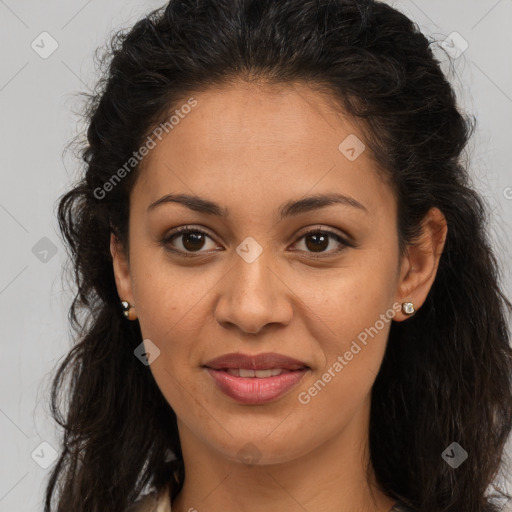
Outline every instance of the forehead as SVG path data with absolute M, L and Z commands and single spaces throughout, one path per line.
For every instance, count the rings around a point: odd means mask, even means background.
M 197 105 L 172 131 L 176 145 L 191 152 L 197 144 L 208 146 L 210 151 L 223 151 L 243 147 L 254 148 L 255 144 L 272 147 L 300 149 L 305 146 L 310 150 L 318 147 L 318 152 L 324 151 L 333 145 L 336 151 L 341 133 L 354 133 L 358 131 L 347 116 L 343 116 L 326 95 L 306 84 L 274 85 L 266 85 L 237 82 L 228 86 L 199 93 L 194 95 Z
M 384 198 L 383 184 L 369 150 L 364 147 L 363 137 L 353 119 L 343 115 L 328 96 L 306 84 L 297 84 L 285 86 L 237 83 L 189 95 L 198 103 L 179 117 L 179 122 L 156 145 L 144 159 L 138 187 L 148 200 L 156 200 L 157 196 L 175 191 L 205 195 L 225 195 L 230 192 L 246 195 L 252 199 L 304 195 L 310 193 L 333 191 L 355 195 L 363 202 L 371 203 Z M 174 105 L 173 112 L 181 107 Z

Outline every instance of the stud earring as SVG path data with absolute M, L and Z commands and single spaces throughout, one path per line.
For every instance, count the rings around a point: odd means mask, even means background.
M 129 320 L 135 320 L 137 317 L 135 310 L 135 306 L 126 301 L 121 301 L 121 304 L 123 309 L 123 313 L 125 317 Z
M 412 315 L 416 311 L 413 303 L 411 302 L 405 302 L 403 303 L 402 304 L 402 310 L 404 314 L 408 315 Z

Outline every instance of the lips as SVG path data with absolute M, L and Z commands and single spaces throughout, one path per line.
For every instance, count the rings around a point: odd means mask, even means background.
M 269 369 L 261 370 L 243 369 L 235 368 L 230 368 L 222 370 L 230 374 L 238 377 L 251 378 L 266 378 L 279 375 L 286 372 L 290 372 L 290 370 L 278 368 Z
M 253 356 L 237 353 L 231 353 L 208 361 L 204 366 L 208 373 L 213 379 L 219 390 L 232 399 L 240 403 L 252 405 L 263 404 L 276 400 L 298 384 L 310 368 L 304 362 L 276 353 L 264 353 Z
M 298 370 L 308 368 L 305 362 L 286 356 L 276 353 L 261 353 L 253 356 L 240 353 L 231 353 L 218 357 L 207 362 L 204 366 L 217 370 L 239 369 L 256 370 L 270 370 L 274 369 L 289 370 Z

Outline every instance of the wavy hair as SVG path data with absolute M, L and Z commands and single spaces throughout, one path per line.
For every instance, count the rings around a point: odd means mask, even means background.
M 102 50 L 100 79 L 88 97 L 82 115 L 87 123 L 87 140 L 79 147 L 83 172 L 71 189 L 58 199 L 58 218 L 77 290 L 68 313 L 76 341 L 52 379 L 50 410 L 63 431 L 61 454 L 47 482 L 44 512 L 122 511 L 150 486 L 160 489 L 169 484 L 172 499 L 182 489 L 184 468 L 174 411 L 164 398 L 150 371 L 132 353 L 142 340 L 138 322 L 127 322 L 120 308 L 109 247 L 112 232 L 127 252 L 130 192 L 140 169 L 138 165 L 102 198 L 97 191 L 125 164 L 157 125 L 192 94 L 241 80 L 275 84 L 308 83 L 333 99 L 332 108 L 354 116 L 377 165 L 395 192 L 398 208 L 397 229 L 402 253 L 416 240 L 423 217 L 432 206 L 440 209 L 448 222 L 448 233 L 435 281 L 422 308 L 408 322 L 392 323 L 385 355 L 373 387 L 369 434 L 371 463 L 382 491 L 422 512 L 496 512 L 500 509 L 488 493 L 505 461 L 505 445 L 512 426 L 512 356 L 509 321 L 512 305 L 500 288 L 501 276 L 488 234 L 487 204 L 474 190 L 463 157 L 476 123 L 458 108 L 454 92 L 434 54 L 432 43 L 408 17 L 385 3 L 365 0 L 172 0 L 128 28 L 114 34 Z M 455 471 L 440 455 L 454 441 L 468 451 L 468 459 Z

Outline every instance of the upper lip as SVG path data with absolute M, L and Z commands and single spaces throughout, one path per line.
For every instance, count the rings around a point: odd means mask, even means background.
M 240 353 L 231 353 L 222 355 L 207 362 L 204 366 L 217 370 L 228 369 L 251 369 L 255 370 L 274 369 L 278 368 L 290 370 L 295 370 L 309 368 L 304 362 L 281 354 L 268 352 L 255 355 L 251 355 Z

